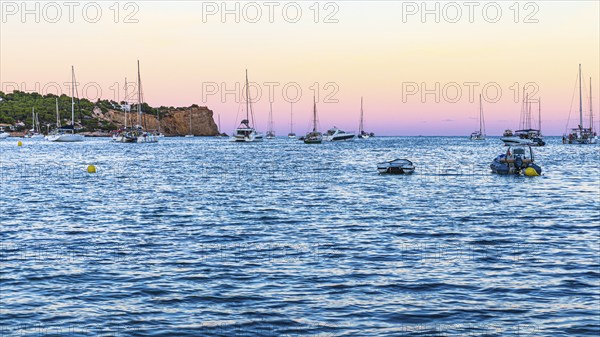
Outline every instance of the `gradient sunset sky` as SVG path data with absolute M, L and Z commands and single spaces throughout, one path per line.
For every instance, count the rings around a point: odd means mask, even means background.
M 539 90 L 533 97 L 542 99 L 543 130 L 546 135 L 563 135 L 571 109 L 570 127 L 577 126 L 578 100 L 572 101 L 579 63 L 583 68 L 585 121 L 589 112 L 589 77 L 592 81 L 596 128 L 600 119 L 600 6 L 598 1 L 539 1 L 526 8 L 525 2 L 520 3 L 518 18 L 513 2 L 478 2 L 470 23 L 469 8 L 458 2 L 463 16 L 454 23 L 457 11 L 446 2 L 439 2 L 440 22 L 430 13 L 422 23 L 421 2 L 359 1 L 320 2 L 316 24 L 314 2 L 297 2 L 303 11 L 297 22 L 293 23 L 295 5 L 288 5 L 288 17 L 282 15 L 283 2 L 274 8 L 273 22 L 269 22 L 268 7 L 257 1 L 263 13 L 257 23 L 247 22 L 255 17 L 254 7 L 245 2 L 238 2 L 241 16 L 238 24 L 233 14 L 221 19 L 221 2 L 180 1 L 135 1 L 137 23 L 125 23 L 125 18 L 135 7 L 124 8 L 126 2 L 121 2 L 116 24 L 114 1 L 98 2 L 103 14 L 96 23 L 86 22 L 81 12 L 84 2 L 74 10 L 73 23 L 69 22 L 68 7 L 62 7 L 63 15 L 57 23 L 47 22 L 56 16 L 49 6 L 44 18 L 44 2 L 40 2 L 41 21 L 36 24 L 34 14 L 21 18 L 22 7 L 17 12 L 3 0 L 0 27 L 0 90 L 9 91 L 16 85 L 23 91 L 41 90 L 45 85 L 48 92 L 57 93 L 47 84 L 70 82 L 70 65 L 75 66 L 78 83 L 95 83 L 85 97 L 96 98 L 95 86 L 102 88 L 102 98 L 115 99 L 116 82 L 121 89 L 125 77 L 134 82 L 136 75 L 136 60 L 140 60 L 145 100 L 152 106 L 173 106 L 206 105 L 221 117 L 222 130 L 229 133 L 235 128 L 239 106 L 233 94 L 221 97 L 223 82 L 229 90 L 244 82 L 244 73 L 247 68 L 251 81 L 261 85 L 263 95 L 254 105 L 258 130 L 266 131 L 269 103 L 267 82 L 277 82 L 273 103 L 275 130 L 279 136 L 288 133 L 290 104 L 281 93 L 286 83 L 298 83 L 303 94 L 294 107 L 294 127 L 297 134 L 308 131 L 315 83 L 319 83 L 318 112 L 322 130 L 335 125 L 349 131 L 357 131 L 361 95 L 364 99 L 366 129 L 380 135 L 467 135 L 478 128 L 478 97 L 484 84 L 492 83 L 483 105 L 488 135 L 500 135 L 505 128 L 518 129 L 521 104 L 514 97 L 528 81 L 536 84 Z M 439 104 L 432 93 L 421 98 L 421 88 L 434 89 L 439 82 Z M 219 92 L 203 99 L 203 89 L 215 83 Z M 465 82 L 475 82 L 472 102 Z M 503 93 L 497 102 L 491 102 L 496 95 L 494 87 L 500 87 Z M 406 93 L 415 83 L 419 92 L 411 96 Z M 418 12 L 407 16 L 412 4 L 416 4 Z M 207 15 L 214 4 L 219 9 L 215 15 Z M 339 102 L 324 102 L 326 96 L 337 90 L 330 98 Z M 457 82 L 463 95 L 457 98 L 455 88 Z M 88 18 L 94 18 L 94 8 L 88 8 Z M 499 5 L 503 13 L 497 19 L 495 11 Z M 434 9 L 436 3 L 428 2 L 427 9 Z M 335 22 L 324 22 L 328 14 Z M 227 6 L 231 9 L 237 4 L 231 1 Z M 287 92 L 294 98 L 293 87 Z

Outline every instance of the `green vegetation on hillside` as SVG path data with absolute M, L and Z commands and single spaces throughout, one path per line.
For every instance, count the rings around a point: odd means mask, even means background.
M 57 96 L 53 94 L 42 95 L 38 93 L 29 93 L 20 91 L 16 91 L 7 94 L 0 91 L 0 123 L 7 124 L 14 124 L 19 121 L 25 123 L 25 127 L 18 128 L 21 130 L 30 129 L 32 125 L 32 108 L 35 108 L 43 132 L 47 131 L 45 126 L 49 124 L 51 129 L 55 127 L 56 123 L 56 99 L 58 96 L 58 105 L 61 125 L 69 124 L 71 119 L 71 97 L 66 95 Z M 119 109 L 119 103 L 111 100 L 99 100 L 96 102 L 92 102 L 86 99 L 75 99 L 75 123 L 82 126 L 85 131 L 107 130 L 113 130 L 118 127 L 111 123 L 95 118 L 92 112 L 95 106 L 99 107 L 104 114 L 110 109 Z M 143 102 L 142 107 L 143 111 L 149 113 L 156 113 L 156 109 Z M 170 109 L 175 108 L 161 107 L 157 109 L 164 115 Z

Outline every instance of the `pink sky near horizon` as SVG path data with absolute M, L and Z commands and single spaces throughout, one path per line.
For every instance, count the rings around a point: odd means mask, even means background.
M 600 119 L 600 28 L 600 7 L 598 2 L 535 2 L 540 10 L 533 16 L 539 23 L 522 22 L 531 9 L 520 7 L 519 23 L 515 23 L 511 3 L 497 2 L 504 13 L 497 23 L 487 23 L 481 12 L 475 11 L 473 24 L 465 17 L 452 24 L 442 16 L 438 24 L 429 15 L 423 24 L 419 15 L 406 16 L 408 22 L 402 22 L 403 8 L 408 2 L 337 2 L 336 23 L 314 23 L 313 3 L 301 3 L 303 15 L 297 23 L 286 22 L 276 10 L 273 24 L 264 19 L 257 23 L 221 21 L 218 15 L 207 16 L 204 24 L 201 2 L 136 2 L 138 23 L 113 23 L 112 3 L 100 3 L 104 15 L 98 23 L 87 23 L 76 15 L 74 24 L 64 20 L 57 23 L 21 21 L 17 14 L 6 16 L 6 6 L 0 22 L 0 91 L 17 84 L 21 90 L 32 90 L 52 82 L 64 83 L 70 81 L 70 65 L 75 66 L 78 81 L 82 84 L 96 83 L 102 90 L 102 98 L 115 99 L 116 82 L 121 89 L 125 77 L 135 82 L 136 60 L 140 59 L 145 101 L 154 106 L 173 106 L 206 105 L 221 117 L 222 130 L 229 133 L 236 125 L 239 105 L 232 94 L 221 100 L 222 83 L 229 89 L 244 81 L 244 70 L 248 69 L 250 81 L 261 85 L 264 97 L 254 104 L 258 129 L 266 131 L 269 106 L 265 82 L 277 82 L 273 105 L 275 130 L 279 136 L 289 132 L 290 104 L 283 97 L 281 89 L 285 84 L 297 83 L 302 90 L 302 97 L 294 106 L 294 128 L 296 133 L 307 132 L 311 119 L 314 82 L 319 84 L 318 111 L 321 129 L 337 126 L 353 132 L 358 129 L 361 95 L 364 99 L 366 129 L 380 135 L 467 135 L 478 128 L 479 94 L 484 84 L 501 87 L 502 95 L 497 102 L 483 101 L 487 135 L 500 135 L 505 128 L 518 129 L 521 105 L 513 95 L 521 93 L 523 84 L 530 82 L 539 86 L 544 134 L 560 135 L 569 127 L 577 126 L 578 98 L 572 102 L 579 63 L 583 68 L 585 121 L 589 110 L 589 76 L 592 80 L 596 128 Z M 438 104 L 430 93 L 422 101 L 421 88 L 431 89 L 440 84 Z M 203 99 L 203 88 L 216 83 L 220 91 Z M 478 83 L 471 102 L 466 83 Z M 325 103 L 324 98 L 336 88 L 340 89 L 331 97 L 339 102 Z M 406 88 L 414 88 L 414 83 L 420 90 L 415 95 L 406 95 Z M 320 21 L 331 11 L 320 4 Z M 463 95 L 457 100 L 452 99 L 457 84 Z M 120 21 L 126 11 L 121 7 Z M 494 96 L 494 90 L 490 89 L 487 96 Z M 326 82 L 335 84 L 325 89 Z M 571 109 L 571 122 L 566 121 Z M 449 91 L 444 95 L 444 85 Z

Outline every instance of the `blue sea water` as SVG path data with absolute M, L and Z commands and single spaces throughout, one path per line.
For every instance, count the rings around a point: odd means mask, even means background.
M 541 178 L 491 175 L 488 164 L 505 149 L 497 138 L 478 143 L 457 137 L 381 137 L 364 140 L 316 145 L 280 138 L 259 144 L 233 144 L 222 138 L 166 139 L 157 144 L 114 144 L 105 139 L 93 139 L 82 143 L 62 144 L 24 140 L 19 148 L 16 139 L 0 140 L 0 336 L 598 336 L 600 332 L 600 146 L 562 145 L 560 138 L 549 138 L 547 147 L 535 148 L 536 162 L 545 170 Z M 412 176 L 379 176 L 375 163 L 396 158 L 410 158 L 418 168 Z M 96 175 L 85 172 L 90 164 L 97 166 Z

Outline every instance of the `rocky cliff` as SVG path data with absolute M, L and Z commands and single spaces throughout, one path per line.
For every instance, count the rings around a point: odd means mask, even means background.
M 218 128 L 213 118 L 213 111 L 206 107 L 196 106 L 185 108 L 179 108 L 172 110 L 160 111 L 160 130 L 167 136 L 182 136 L 190 133 L 190 113 L 192 118 L 191 129 L 191 133 L 196 136 L 213 136 L 218 134 Z M 112 123 L 120 127 L 124 126 L 125 120 L 125 114 L 123 111 L 110 109 L 104 113 L 99 109 L 94 109 L 93 113 L 96 118 Z M 142 125 L 145 125 L 148 130 L 158 130 L 158 120 L 155 112 L 143 114 Z M 127 126 L 138 124 L 138 117 L 137 113 L 127 113 L 128 117 Z

